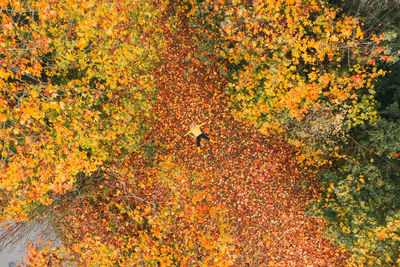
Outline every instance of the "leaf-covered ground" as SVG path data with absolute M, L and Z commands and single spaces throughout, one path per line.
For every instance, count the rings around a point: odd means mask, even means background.
M 255 128 L 234 120 L 227 102 L 229 98 L 223 91 L 225 79 L 214 69 L 206 66 L 197 59 L 196 49 L 189 30 L 184 28 L 171 33 L 165 28 L 167 48 L 161 53 L 162 63 L 156 74 L 157 85 L 160 90 L 154 112 L 158 117 L 148 138 L 156 145 L 164 148 L 163 154 L 174 156 L 175 162 L 195 172 L 206 172 L 213 175 L 212 190 L 222 204 L 229 209 L 231 218 L 229 219 L 238 241 L 237 247 L 240 252 L 237 259 L 239 263 L 293 265 L 334 266 L 342 265 L 347 256 L 322 236 L 323 223 L 316 219 L 305 216 L 304 211 L 308 201 L 317 196 L 317 180 L 300 169 L 296 163 L 295 150 L 278 137 L 267 137 L 257 132 Z M 201 130 L 218 143 L 209 143 L 202 140 L 202 152 L 198 154 L 194 137 L 183 135 L 188 131 L 190 122 L 200 123 L 208 122 Z

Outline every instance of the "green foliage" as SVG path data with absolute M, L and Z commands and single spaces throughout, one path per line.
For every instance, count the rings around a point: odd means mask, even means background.
M 388 223 L 397 217 L 400 206 L 400 201 L 398 197 L 400 176 L 399 160 L 388 161 L 379 158 L 375 160 L 371 157 L 369 161 L 365 157 L 361 162 L 354 159 L 343 162 L 337 171 L 324 173 L 321 177 L 321 185 L 325 190 L 321 198 L 314 203 L 311 209 L 314 214 L 323 216 L 328 223 L 327 234 L 328 236 L 345 245 L 346 249 L 352 251 L 359 262 L 379 264 L 379 263 L 394 264 L 398 261 L 398 250 L 400 245 L 399 232 L 394 237 L 393 242 L 387 242 L 378 238 L 375 232 L 389 227 Z
M 376 124 L 353 128 L 347 138 L 347 142 L 341 144 L 340 153 L 348 159 L 339 161 L 336 166 L 330 172 L 326 172 L 321 175 L 321 185 L 324 191 L 321 199 L 315 202 L 311 209 L 314 214 L 322 216 L 329 222 L 327 233 L 330 237 L 344 244 L 346 248 L 354 253 L 354 258 L 360 263 L 371 265 L 396 265 L 400 263 L 399 254 L 400 241 L 399 220 L 400 201 L 398 194 L 400 187 L 400 114 L 399 106 L 400 102 L 400 80 L 398 75 L 399 63 L 386 67 L 390 74 L 380 80 L 376 87 L 380 119 Z
M 380 79 L 376 86 L 376 98 L 379 104 L 378 107 L 381 116 L 386 119 L 395 122 L 400 122 L 400 74 L 400 62 L 396 63 L 386 67 L 388 73 L 384 78 Z

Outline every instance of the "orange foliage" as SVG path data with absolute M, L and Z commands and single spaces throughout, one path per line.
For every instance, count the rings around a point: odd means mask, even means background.
M 377 45 L 385 36 L 373 36 L 369 38 L 362 32 L 359 21 L 354 18 L 341 16 L 338 11 L 328 7 L 326 2 L 313 0 L 301 1 L 272 0 L 268 1 L 255 1 L 251 4 L 247 1 L 217 1 L 207 0 L 196 6 L 192 0 L 193 10 L 187 15 L 206 29 L 200 29 L 203 35 L 202 40 L 212 39 L 217 43 L 214 47 L 221 58 L 227 60 L 232 69 L 226 70 L 231 73 L 231 81 L 228 85 L 235 117 L 250 121 L 258 127 L 262 133 L 269 134 L 286 130 L 292 121 L 301 121 L 312 113 L 316 113 L 328 109 L 335 117 L 345 115 L 342 126 L 344 128 L 376 120 L 376 113 L 371 109 L 374 103 L 360 103 L 358 90 L 366 88 L 370 96 L 374 94 L 373 81 L 377 76 L 383 75 L 383 71 L 374 67 L 375 59 L 385 51 Z
M 143 122 L 149 115 L 150 99 L 155 90 L 149 70 L 158 59 L 150 51 L 156 49 L 149 42 L 151 36 L 156 33 L 146 20 L 151 8 L 147 2 L 124 2 L 118 3 L 66 0 L 62 1 L 2 1 L 0 14 L 3 32 L 0 36 L 0 45 L 5 53 L 0 56 L 0 137 L 3 146 L 0 158 L 0 201 L 2 205 L 0 216 L 3 220 L 12 221 L 26 220 L 35 209 L 51 204 L 56 197 L 75 190 L 78 175 L 89 176 L 106 162 L 115 160 L 134 150 L 141 142 Z M 130 10 L 141 10 L 135 14 L 127 12 Z M 156 20 L 158 15 L 154 11 L 151 15 Z
M 195 31 L 183 17 L 168 17 L 175 7 L 173 3 L 159 2 L 160 22 L 153 15 L 158 14 L 149 2 L 137 1 L 131 5 L 123 1 L 79 1 L 55 1 L 50 3 L 38 1 L 39 22 L 31 22 L 40 30 L 31 45 L 42 42 L 44 51 L 31 49 L 45 54 L 54 44 L 59 62 L 46 74 L 56 76 L 69 74 L 55 71 L 65 68 L 88 69 L 84 76 L 56 86 L 51 82 L 36 84 L 11 82 L 5 78 L 0 80 L 16 92 L 22 89 L 28 92 L 17 108 L 3 95 L 2 101 L 10 102 L 1 119 L 16 118 L 12 128 L 2 128 L 2 139 L 19 142 L 13 155 L 4 156 L 6 162 L 0 173 L 3 215 L 23 219 L 35 213 L 30 209 L 50 205 L 47 211 L 59 229 L 65 247 L 59 250 L 49 248 L 43 251 L 30 249 L 30 264 L 38 266 L 49 261 L 71 261 L 82 265 L 105 265 L 120 264 L 130 266 L 139 264 L 229 266 L 249 264 L 258 265 L 343 265 L 348 256 L 322 236 L 324 225 L 322 221 L 305 216 L 303 212 L 308 202 L 318 196 L 318 183 L 314 176 L 299 168 L 295 156 L 297 151 L 278 135 L 268 138 L 244 123 L 235 121 L 224 90 L 227 83 L 216 65 L 211 67 L 200 58 L 202 53 L 196 45 Z M 290 116 L 301 118 L 317 101 L 328 81 L 337 82 L 340 86 L 328 89 L 332 104 L 350 98 L 354 90 L 366 81 L 354 76 L 350 87 L 342 91 L 350 77 L 314 72 L 308 78 L 316 83 L 308 83 L 285 67 L 277 66 L 261 73 L 252 72 L 250 66 L 237 76 L 238 86 L 255 95 L 257 90 L 249 88 L 266 77 L 275 79 L 281 91 L 264 85 L 266 95 L 278 95 L 275 108 L 261 101 L 257 107 L 246 106 L 245 112 L 258 116 L 263 111 L 273 116 L 290 105 Z M 306 8 L 295 7 L 293 1 L 284 6 L 282 0 L 268 3 L 273 11 L 283 7 L 293 16 L 285 20 L 281 13 L 276 13 L 273 21 L 283 22 L 264 27 L 247 21 L 244 25 L 255 37 L 276 35 L 276 29 L 287 34 L 267 42 L 264 47 L 230 25 L 223 25 L 225 37 L 243 47 L 240 56 L 250 59 L 268 47 L 287 54 L 282 43 L 295 42 L 290 37 L 305 33 L 295 23 L 298 18 L 312 12 L 319 12 L 323 7 L 316 4 Z M 184 137 L 190 122 L 207 121 L 204 132 L 217 141 L 216 145 L 203 142 L 204 154 L 196 153 L 194 141 Z M 330 51 L 316 43 L 301 39 L 293 52 L 293 60 L 315 61 Z M 349 27 L 355 24 L 352 20 L 343 22 L 340 32 L 331 32 L 330 43 L 337 44 L 344 35 L 349 41 L 354 34 Z M 142 148 L 145 144 L 160 148 L 150 161 L 146 161 Z M 31 75 L 40 75 L 40 66 L 34 62 L 17 62 L 20 66 L 32 67 Z M 261 1 L 256 2 L 257 15 L 269 16 L 268 10 Z M 230 11 L 232 16 L 247 17 L 248 13 L 237 5 Z M 156 102 L 151 107 L 148 98 L 157 86 Z M 11 67 L 1 71 L 20 79 L 24 76 L 12 74 Z M 304 52 L 310 46 L 318 51 L 312 56 Z M 143 124 L 149 132 L 142 138 L 139 130 Z M 271 116 L 271 126 L 278 128 L 280 123 Z M 240 57 L 233 50 L 229 60 L 234 61 Z M 46 29 L 56 35 L 50 41 Z M 278 52 L 272 56 L 276 62 L 281 59 Z M 328 18 L 334 16 L 334 11 L 326 10 Z M 10 34 L 14 34 L 12 26 L 5 24 Z M 338 54 L 332 53 L 332 61 L 337 62 Z M 136 22 L 128 19 L 136 12 Z M 247 99 L 248 96 L 237 94 L 237 98 Z M 94 88 L 87 85 L 98 80 Z M 76 26 L 70 29 L 65 21 Z M 324 23 L 321 32 L 329 29 Z M 249 48 L 257 54 L 247 54 Z M 221 8 L 219 0 L 214 8 Z M 23 8 L 13 3 L 16 10 Z M 88 45 L 93 48 L 86 54 Z M 9 48 L 15 49 L 16 41 Z M 97 113 L 99 104 L 103 109 Z M 59 18 L 64 23 L 56 24 Z

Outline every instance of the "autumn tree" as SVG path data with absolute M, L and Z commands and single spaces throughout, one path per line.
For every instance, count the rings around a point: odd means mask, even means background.
M 193 22 L 200 29 L 199 42 L 210 46 L 209 54 L 216 52 L 221 60 L 220 70 L 230 78 L 227 91 L 231 96 L 231 103 L 234 108 L 236 117 L 253 124 L 266 134 L 285 132 L 296 145 L 319 155 L 332 146 L 350 127 L 376 120 L 376 113 L 373 109 L 374 79 L 384 73 L 375 66 L 375 58 L 378 51 L 385 52 L 377 44 L 383 37 L 364 33 L 360 22 L 356 18 L 343 16 L 336 10 L 323 1 L 258 1 L 251 3 L 247 1 L 203 1 L 199 4 L 187 0 L 186 5 Z
M 0 64 L 0 125 L 1 153 L 0 186 L 1 219 L 9 221 L 27 220 L 33 210 L 41 206 L 50 205 L 54 199 L 70 191 L 76 190 L 78 180 L 85 180 L 107 163 L 116 162 L 131 152 L 140 150 L 142 137 L 146 134 L 147 125 L 145 119 L 151 116 L 149 112 L 155 88 L 150 70 L 158 60 L 153 51 L 162 46 L 162 42 L 156 39 L 157 32 L 147 21 L 155 21 L 159 15 L 150 3 L 143 1 L 110 2 L 106 1 L 0 1 L 1 26 L 0 45 L 1 49 Z
M 324 217 L 329 223 L 327 229 L 328 234 L 333 238 L 340 241 L 347 249 L 353 252 L 353 260 L 359 264 L 374 265 L 399 265 L 399 247 L 398 212 L 399 204 L 397 194 L 399 187 L 399 159 L 400 145 L 398 139 L 400 133 L 399 114 L 399 63 L 386 62 L 381 60 L 376 62 L 388 75 L 375 81 L 375 95 L 377 118 L 376 123 L 357 126 L 352 128 L 346 136 L 346 141 L 339 144 L 337 153 L 341 154 L 342 158 L 329 171 L 325 171 L 321 176 L 323 196 L 314 206 L 314 212 Z M 364 20 L 363 30 L 379 34 L 385 33 L 386 39 L 380 44 L 382 48 L 394 61 L 398 61 L 399 37 L 399 26 L 397 16 L 399 5 L 390 1 L 376 2 L 344 1 L 343 12 L 355 15 Z
M 398 196 L 400 176 L 400 144 L 399 140 L 400 132 L 400 81 L 398 76 L 399 62 L 387 68 L 390 74 L 376 84 L 379 121 L 374 125 L 366 125 L 353 129 L 349 136 L 347 143 L 342 144 L 340 154 L 345 155 L 345 158 L 337 162 L 335 167 L 321 175 L 321 183 L 323 190 L 323 195 L 314 205 L 314 214 L 320 214 L 328 222 L 327 231 L 330 236 L 345 245 L 347 249 L 354 252 L 354 261 L 369 265 L 396 265 L 400 264 L 399 221 L 399 210 L 400 204 Z

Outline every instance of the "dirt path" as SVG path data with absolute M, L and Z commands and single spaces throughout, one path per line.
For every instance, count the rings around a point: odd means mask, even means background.
M 227 104 L 228 96 L 223 93 L 224 80 L 212 71 L 205 72 L 206 68 L 195 58 L 193 47 L 188 34 L 181 32 L 177 34 L 170 34 L 167 40 L 167 48 L 162 55 L 162 65 L 156 73 L 157 82 L 160 92 L 155 111 L 160 120 L 154 127 L 155 143 L 166 147 L 166 154 L 175 156 L 175 161 L 194 171 L 201 171 L 215 174 L 214 191 L 219 198 L 231 211 L 231 220 L 236 234 L 241 243 L 237 246 L 243 249 L 238 263 L 248 262 L 256 265 L 271 263 L 288 266 L 341 266 L 346 256 L 322 237 L 323 226 L 319 220 L 307 217 L 303 213 L 307 201 L 311 199 L 316 189 L 316 181 L 302 175 L 297 168 L 292 148 L 278 139 L 270 139 L 256 132 L 254 128 L 243 124 L 234 120 Z M 214 145 L 202 140 L 202 153 L 198 155 L 194 138 L 183 135 L 188 131 L 190 122 L 210 122 L 202 128 L 204 132 L 217 141 Z

